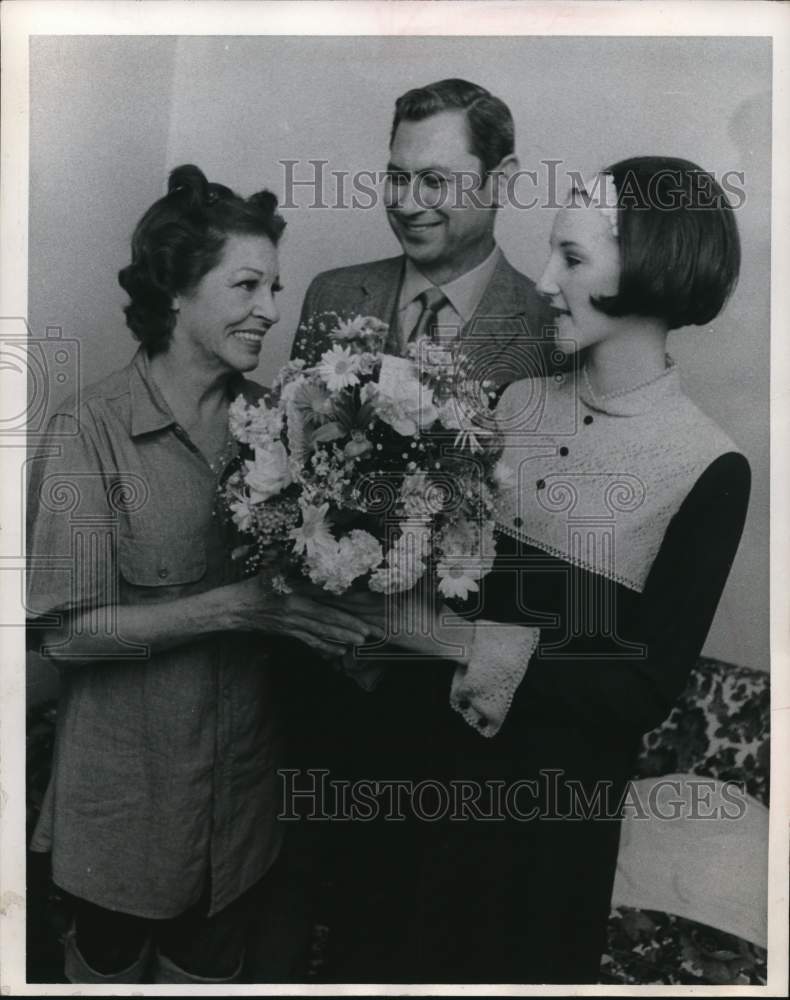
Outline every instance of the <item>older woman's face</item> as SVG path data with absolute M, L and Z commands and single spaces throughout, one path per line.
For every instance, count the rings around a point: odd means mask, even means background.
M 249 371 L 257 367 L 262 341 L 268 330 L 280 318 L 274 296 L 280 290 L 278 251 L 267 237 L 231 234 L 226 241 L 219 263 L 203 277 L 195 288 L 176 297 L 174 304 L 178 311 L 174 336 L 189 348 L 196 362 L 208 368 L 241 371 Z
M 594 205 L 578 204 L 558 211 L 550 241 L 550 257 L 536 288 L 559 310 L 559 338 L 573 343 L 576 351 L 606 339 L 620 323 L 595 308 L 590 301 L 591 296 L 616 295 L 619 285 L 620 267 L 618 242 L 605 215 Z

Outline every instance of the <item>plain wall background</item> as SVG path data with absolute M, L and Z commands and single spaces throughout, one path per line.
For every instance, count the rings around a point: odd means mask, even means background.
M 590 170 L 628 155 L 663 154 L 686 157 L 719 174 L 733 170 L 745 172 L 746 201 L 737 214 L 743 243 L 742 279 L 726 311 L 709 327 L 674 333 L 669 342 L 689 393 L 735 440 L 748 456 L 753 472 L 752 502 L 744 538 L 705 650 L 706 654 L 768 670 L 770 158 L 771 49 L 767 39 L 274 37 L 59 37 L 38 37 L 31 41 L 31 76 L 29 322 L 36 337 L 53 325 L 80 341 L 83 383 L 88 383 L 125 363 L 135 349 L 121 312 L 125 299 L 115 276 L 128 261 L 129 236 L 139 216 L 165 189 L 167 172 L 179 163 L 195 162 L 210 176 L 246 194 L 267 186 L 282 196 L 285 174 L 279 160 L 299 160 L 298 176 L 309 177 L 308 159 L 328 160 L 327 171 L 384 168 L 394 99 L 407 89 L 444 77 L 461 76 L 487 86 L 512 107 L 522 167 L 546 175 L 540 160 L 562 160 L 561 170 Z M 382 210 L 310 209 L 311 191 L 301 188 L 294 197 L 299 207 L 284 212 L 289 225 L 281 247 L 282 321 L 268 336 L 257 377 L 265 383 L 288 354 L 304 291 L 318 270 L 398 253 Z M 501 210 L 497 237 L 513 265 L 535 278 L 542 271 L 553 210 Z

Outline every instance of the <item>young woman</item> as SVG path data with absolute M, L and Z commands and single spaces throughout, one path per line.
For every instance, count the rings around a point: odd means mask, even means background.
M 52 854 L 54 883 L 75 897 L 76 923 L 66 942 L 66 976 L 76 983 L 233 981 L 240 973 L 249 898 L 278 856 L 281 834 L 276 822 L 275 786 L 280 727 L 264 633 L 295 637 L 325 655 L 337 655 L 370 634 L 370 628 L 351 614 L 314 603 L 306 594 L 273 595 L 260 577 L 242 579 L 214 509 L 219 479 L 236 452 L 228 434 L 228 404 L 240 393 L 257 398 L 261 388 L 243 376 L 258 364 L 262 340 L 278 318 L 279 268 L 277 246 L 284 224 L 268 191 L 244 200 L 189 165 L 170 174 L 168 193 L 146 212 L 133 234 L 131 262 L 118 276 L 130 299 L 125 318 L 141 346 L 130 364 L 84 391 L 78 411 L 67 401 L 52 419 L 47 448 L 37 462 L 29 489 L 31 566 L 28 599 L 32 635 L 60 668 L 63 680 L 52 777 L 32 847 Z
M 465 648 L 452 665 L 437 661 L 434 675 L 404 682 L 394 668 L 372 697 L 410 711 L 380 711 L 394 729 L 406 727 L 420 760 L 420 778 L 440 777 L 448 789 L 446 801 L 463 807 L 435 822 L 418 824 L 421 858 L 401 887 L 420 901 L 391 954 L 406 982 L 596 983 L 603 951 L 624 797 L 642 735 L 667 717 L 702 649 L 739 542 L 748 503 L 750 473 L 747 461 L 723 431 L 686 396 L 665 345 L 669 330 L 712 322 L 737 281 L 740 253 L 734 214 L 715 179 L 687 160 L 648 156 L 615 163 L 573 196 L 554 222 L 550 258 L 538 286 L 557 310 L 558 348 L 581 355 L 576 372 L 514 383 L 505 391 L 495 412 L 513 477 L 501 510 L 494 571 L 482 580 L 479 604 L 462 617 L 439 613 L 433 634 Z M 431 652 L 431 642 L 401 637 L 419 655 Z

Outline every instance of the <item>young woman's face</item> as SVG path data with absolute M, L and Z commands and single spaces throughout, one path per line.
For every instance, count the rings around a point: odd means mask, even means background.
M 219 263 L 203 277 L 195 288 L 176 297 L 174 304 L 178 311 L 175 334 L 191 347 L 197 362 L 208 368 L 249 372 L 257 366 L 263 339 L 269 328 L 280 319 L 275 297 L 280 289 L 278 251 L 267 237 L 231 234 L 226 241 Z
M 550 257 L 536 288 L 558 309 L 559 339 L 571 342 L 576 352 L 601 341 L 618 329 L 620 321 L 604 314 L 591 304 L 591 296 L 615 295 L 618 291 L 620 272 L 619 247 L 607 217 L 596 206 L 577 204 L 560 210 L 556 217 L 550 241 Z

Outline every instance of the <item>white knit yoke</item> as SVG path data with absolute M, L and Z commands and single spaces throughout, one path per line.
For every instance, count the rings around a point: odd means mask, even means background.
M 505 438 L 504 460 L 515 472 L 513 487 L 504 491 L 497 526 L 506 534 L 641 593 L 668 526 L 699 477 L 718 456 L 740 450 L 682 391 L 676 366 L 670 361 L 666 372 L 649 383 L 617 396 L 597 397 L 579 372 L 547 379 L 527 379 L 511 384 L 502 396 L 495 415 Z

